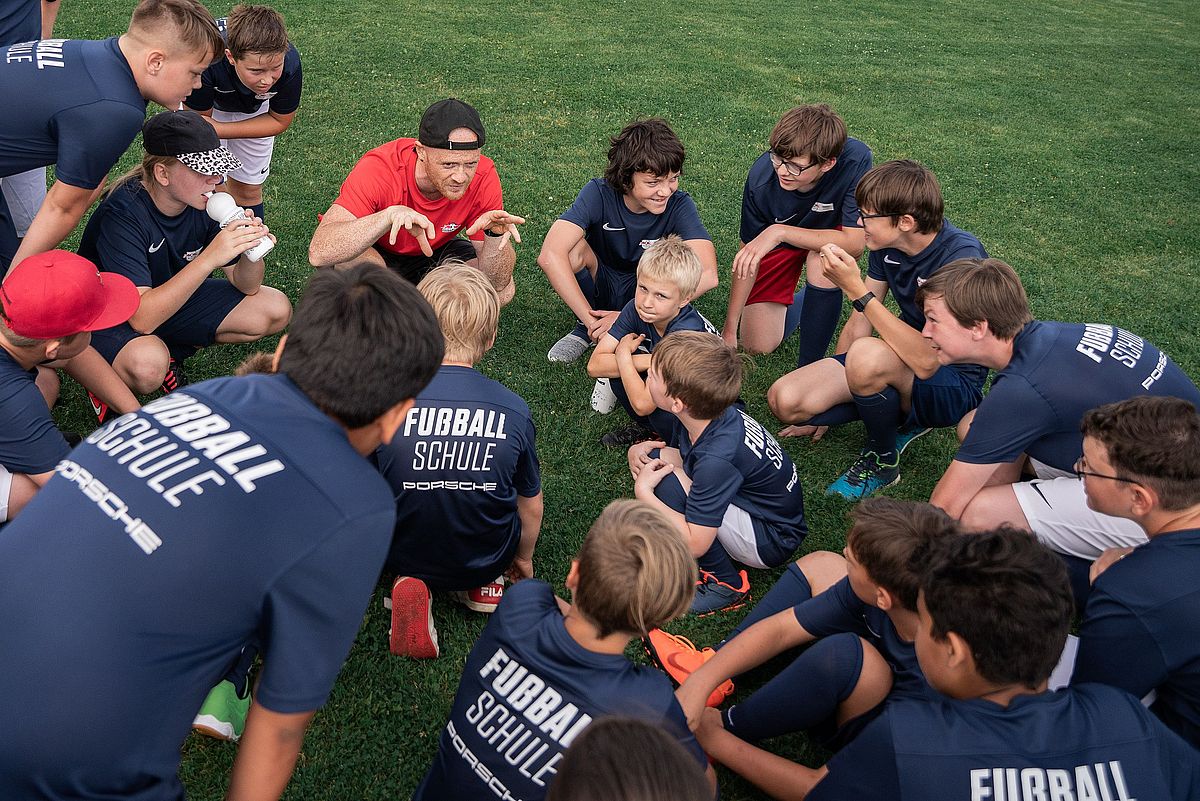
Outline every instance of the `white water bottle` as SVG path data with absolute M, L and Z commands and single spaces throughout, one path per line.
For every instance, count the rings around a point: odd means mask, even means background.
M 234 221 L 247 219 L 245 212 L 228 193 L 214 192 L 209 197 L 206 206 L 206 210 L 211 219 L 218 222 L 222 230 Z M 247 259 L 251 261 L 260 261 L 275 246 L 269 237 L 263 237 L 260 241 L 244 253 Z

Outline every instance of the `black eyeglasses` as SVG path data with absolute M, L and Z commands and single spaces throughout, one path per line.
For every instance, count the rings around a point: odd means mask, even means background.
M 1094 473 L 1086 470 L 1087 464 L 1085 458 L 1081 456 L 1075 463 L 1073 467 L 1073 471 L 1078 479 L 1082 480 L 1087 477 L 1106 479 L 1127 483 L 1136 484 L 1141 483 L 1136 480 L 1119 476 Z
M 769 150 L 769 157 L 775 169 L 784 166 L 788 174 L 793 177 L 798 177 L 805 171 L 815 166 L 819 166 L 821 162 L 815 161 L 807 165 L 799 165 L 784 159 L 774 152 Z
M 867 214 L 860 211 L 858 216 L 860 221 L 864 221 L 870 219 L 888 217 L 897 217 L 903 215 L 891 213 L 883 213 Z

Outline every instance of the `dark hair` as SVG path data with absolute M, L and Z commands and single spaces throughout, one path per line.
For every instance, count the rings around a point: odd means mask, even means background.
M 1003 526 L 995 530 L 936 540 L 915 559 L 919 562 L 922 598 L 932 622 L 932 637 L 942 641 L 952 631 L 966 641 L 981 677 L 997 684 L 1018 683 L 1025 687 L 1037 687 L 1049 677 L 1060 657 L 1069 630 L 1074 606 L 1066 565 L 1061 558 L 1028 533 Z
M 232 9 L 227 18 L 227 46 L 234 59 L 240 59 L 249 53 L 274 54 L 286 53 L 289 48 L 289 41 L 283 16 L 270 6 L 238 4 Z
M 845 121 L 826 104 L 812 104 L 793 108 L 782 116 L 773 129 L 769 138 L 769 149 L 782 159 L 809 157 L 822 164 L 840 156 L 848 137 Z
M 1142 396 L 1094 408 L 1084 415 L 1081 426 L 1082 435 L 1098 440 L 1103 446 L 1109 461 L 1120 476 L 1131 478 L 1155 491 L 1163 510 L 1178 511 L 1200 504 L 1200 416 L 1192 404 L 1181 398 Z
M 682 331 L 669 334 L 652 351 L 652 367 L 661 378 L 667 393 L 683 402 L 694 417 L 703 420 L 715 419 L 738 399 L 743 375 L 743 359 L 719 337 L 701 331 Z
M 631 190 L 634 173 L 642 171 L 658 176 L 682 171 L 686 154 L 682 143 L 666 121 L 659 117 L 636 121 L 626 126 L 617 136 L 612 138 L 604 178 L 613 189 L 623 194 Z
M 371 423 L 393 406 L 417 395 L 435 375 L 443 356 L 443 338 L 431 307 L 411 284 L 388 270 L 366 265 L 344 271 L 318 270 L 298 303 L 278 367 L 323 411 L 351 429 Z
M 966 328 L 985 320 L 990 332 L 1000 340 L 1011 341 L 1032 319 L 1027 296 L 1018 276 L 1008 264 L 996 258 L 964 258 L 950 262 L 936 271 L 917 291 L 917 303 L 922 306 L 928 298 L 941 298 L 950 313 L 962 327 Z
M 857 562 L 861 564 L 873 582 L 885 588 L 894 595 L 903 607 L 916 612 L 920 583 L 920 574 L 914 570 L 913 557 L 938 539 L 959 534 L 958 524 L 943 511 L 926 503 L 880 497 L 863 500 L 849 512 L 852 525 L 845 539 Z
M 698 763 L 677 740 L 660 728 L 644 721 L 629 718 L 607 717 L 592 722 L 566 751 L 546 795 L 546 801 L 712 801 L 713 793 Z
M 925 234 L 938 232 L 942 227 L 944 216 L 944 204 L 939 182 L 933 172 L 917 161 L 906 159 L 891 161 L 875 166 L 862 177 L 855 191 L 856 202 L 860 209 L 869 209 L 875 213 L 891 215 L 893 224 L 897 224 L 900 216 L 908 214 L 914 218 L 919 233 Z

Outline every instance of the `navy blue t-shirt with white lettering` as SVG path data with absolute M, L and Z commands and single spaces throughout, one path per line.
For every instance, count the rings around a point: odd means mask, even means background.
M 711 240 L 711 236 L 700 220 L 695 203 L 687 192 L 678 189 L 668 200 L 666 210 L 660 214 L 649 212 L 633 212 L 626 205 L 622 195 L 611 187 L 604 179 L 596 178 L 584 185 L 572 205 L 559 217 L 585 230 L 584 237 L 602 267 L 621 273 L 634 274 L 642 254 L 658 239 L 669 234 L 675 234 L 685 241 L 697 239 Z
M 139 287 L 160 287 L 202 252 L 220 231 L 220 226 L 203 211 L 189 206 L 176 216 L 168 216 L 160 212 L 139 179 L 132 179 L 111 190 L 89 219 L 80 242 L 79 253 L 99 266 L 102 271 L 117 273 L 126 277 Z
M 1156 690 L 1152 711 L 1196 748 L 1200 748 L 1200 581 L 1200 529 L 1167 532 L 1152 537 L 1099 576 L 1088 599 L 1079 634 L 1079 647 L 1072 681 L 1104 683 L 1124 689 L 1140 698 Z
M 181 745 L 202 702 L 249 641 L 261 641 L 265 662 L 255 702 L 278 713 L 302 713 L 322 707 L 360 625 L 390 541 L 396 511 L 387 484 L 349 442 L 343 427 L 323 413 L 283 374 L 216 379 L 187 387 L 105 425 L 59 463 L 55 474 L 0 538 L 0 668 L 0 726 L 19 734 L 0 747 L 0 798 L 99 799 L 183 799 L 177 772 Z
M 855 191 L 860 179 L 871 168 L 872 154 L 866 144 L 849 137 L 834 167 L 822 176 L 817 185 L 807 192 L 783 189 L 780 185 L 769 152 L 762 154 L 750 169 L 743 192 L 740 239 L 747 244 L 771 224 L 785 224 L 799 228 L 825 230 L 839 227 L 860 227 Z
M 931 692 L 917 661 L 914 642 L 902 639 L 887 614 L 877 607 L 863 602 L 853 591 L 848 578 L 844 578 L 826 591 L 794 607 L 793 611 L 799 624 L 814 637 L 822 638 L 845 632 L 855 633 L 872 644 L 892 668 L 894 682 L 891 696 L 924 697 Z
M 808 795 L 809 801 L 985 801 L 1084 801 L 1192 801 L 1200 796 L 1200 756 L 1125 692 L 1096 684 L 1014 698 L 1006 708 L 982 699 L 897 699 L 855 739 L 827 763 L 829 772 Z
M 1046 465 L 1069 472 L 1082 452 L 1081 420 L 1087 411 L 1104 404 L 1144 395 L 1180 397 L 1200 407 L 1200 390 L 1166 354 L 1136 335 L 1110 325 L 1036 321 L 1027 324 L 1014 338 L 1011 362 L 995 376 L 989 394 L 984 397 L 968 433 L 954 459 L 971 464 L 1010 463 L 1024 453 Z
M 91 190 L 99 185 L 142 128 L 147 104 L 139 91 L 130 68 L 114 38 L 99 41 L 54 39 L 16 44 L 0 50 L 0 98 L 8 111 L 0 116 L 0 176 L 6 176 L 54 164 L 57 181 Z
M 566 748 L 594 720 L 607 715 L 631 716 L 660 726 L 678 739 L 703 767 L 707 760 L 689 729 L 666 676 L 650 668 L 632 665 L 622 654 L 603 654 L 585 649 L 568 633 L 549 584 L 530 578 L 510 587 L 467 659 L 458 690 L 432 766 L 414 795 L 414 801 L 441 801 L 509 797 L 532 801 L 543 798 Z
M 44 397 L 35 385 L 36 370 L 27 370 L 17 363 L 7 351 L 0 349 L 0 445 L 0 465 L 13 473 L 36 475 L 50 471 L 70 449 L 62 435 L 55 425 Z
M 295 47 L 289 42 L 281 75 L 267 91 L 260 94 L 249 88 L 238 78 L 235 68 L 224 53 L 206 69 L 201 77 L 202 85 L 184 101 L 186 106 L 197 111 L 206 111 L 215 107 L 222 111 L 246 114 L 253 114 L 265 103 L 269 104 L 269 110 L 281 114 L 291 114 L 299 108 L 302 86 L 302 70 L 300 56 Z M 220 18 L 216 21 L 223 39 L 228 39 L 227 18 Z
M 37 40 L 41 37 L 42 20 L 41 11 L 41 0 L 3 0 L 0 4 L 0 46 Z
M 759 553 L 769 565 L 773 560 L 768 556 L 782 554 L 786 561 L 807 535 L 801 486 L 796 467 L 771 434 L 736 404 L 711 421 L 694 444 L 682 422 L 677 422 L 674 441 L 678 442 L 685 472 L 692 482 L 686 501 L 684 515 L 687 522 L 698 526 L 719 527 L 730 504 L 743 510 L 762 526 L 763 541 L 758 542 Z
M 383 446 L 378 453 L 381 472 L 393 489 L 397 508 L 397 521 L 388 563 L 389 570 L 423 580 L 441 589 L 470 589 L 492 581 L 512 563 L 522 532 L 517 510 L 517 496 L 534 497 L 541 491 L 540 470 L 535 445 L 536 430 L 526 403 L 506 387 L 469 367 L 443 365 L 428 386 L 420 393 L 392 442 Z

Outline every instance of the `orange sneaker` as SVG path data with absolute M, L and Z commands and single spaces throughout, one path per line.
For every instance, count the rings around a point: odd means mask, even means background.
M 715 650 L 711 648 L 697 649 L 692 642 L 683 636 L 673 635 L 660 629 L 652 629 L 643 641 L 647 653 L 657 666 L 669 675 L 677 685 L 681 684 L 696 670 L 716 654 Z M 733 693 L 735 688 L 732 680 L 727 680 L 711 692 L 705 705 L 716 708 Z
M 417 578 L 401 576 L 394 581 L 391 596 L 391 627 L 389 641 L 390 652 L 396 655 L 420 659 L 436 658 L 439 654 L 437 634 L 432 618 L 431 595 L 425 583 Z

